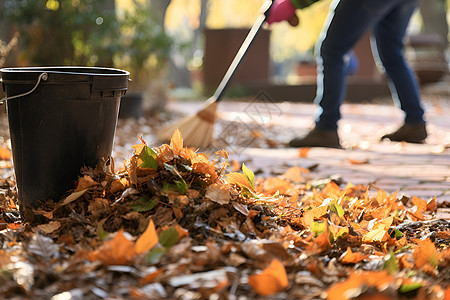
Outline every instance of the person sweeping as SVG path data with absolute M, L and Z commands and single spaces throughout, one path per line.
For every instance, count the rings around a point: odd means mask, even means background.
M 341 118 L 340 107 L 345 97 L 348 62 L 348 56 L 355 43 L 370 29 L 372 36 L 372 49 L 375 60 L 380 61 L 389 81 L 389 86 L 393 98 L 404 114 L 404 123 L 398 130 L 384 135 L 380 139 L 418 143 L 424 142 L 427 136 L 424 114 L 418 83 L 403 54 L 404 44 L 403 40 L 411 17 L 420 0 L 335 0 L 331 3 L 329 12 L 316 45 L 317 69 L 317 88 L 315 102 L 318 106 L 315 127 L 306 136 L 294 138 L 287 144 L 291 147 L 322 147 L 341 148 L 340 140 L 338 134 L 338 122 Z M 291 24 L 299 23 L 295 13 L 297 9 L 302 8 L 303 0 L 275 0 L 267 20 L 269 24 L 286 20 Z M 312 0 L 308 2 L 318 2 Z

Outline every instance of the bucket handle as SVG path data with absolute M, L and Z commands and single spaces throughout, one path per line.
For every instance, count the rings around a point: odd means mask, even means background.
M 16 95 L 9 97 L 5 97 L 1 99 L 0 100 L 0 104 L 3 104 L 4 101 L 9 100 L 10 100 L 28 95 L 35 91 L 36 89 L 39 85 L 41 81 L 46 81 L 48 78 L 48 73 L 46 72 L 44 72 L 40 74 L 35 85 L 30 91 L 17 95 Z

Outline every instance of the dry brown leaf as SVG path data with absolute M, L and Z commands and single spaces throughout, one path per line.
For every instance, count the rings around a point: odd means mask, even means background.
M 152 249 L 158 242 L 158 236 L 156 232 L 154 224 L 152 220 L 151 219 L 146 229 L 139 238 L 138 238 L 134 247 L 137 254 L 141 254 L 146 252 Z
M 128 182 L 127 178 L 119 178 L 121 179 L 117 179 L 112 182 L 110 188 L 110 192 L 114 194 L 115 193 L 122 191 L 127 187 L 129 186 L 129 180 Z
M 229 154 L 228 151 L 221 149 L 223 150 L 216 151 L 215 154 L 225 159 L 228 159 L 229 158 Z
M 8 254 L 5 250 L 1 249 L 0 250 L 0 267 L 5 265 L 11 263 L 11 259 L 10 254 Z
M 255 292 L 263 296 L 265 296 L 280 292 L 288 286 L 288 280 L 286 272 L 283 264 L 279 260 L 274 259 L 267 268 L 263 270 L 260 274 L 254 274 L 249 276 L 248 279 L 249 284 Z
M 108 200 L 109 199 L 101 198 L 96 198 L 88 204 L 88 212 L 89 212 L 94 215 L 98 215 L 102 213 L 107 211 L 109 208 L 110 204 Z
M 231 195 L 230 191 L 229 186 L 221 184 L 212 184 L 207 187 L 205 197 L 209 199 L 214 202 L 218 203 L 222 205 L 228 204 L 231 199 Z
M 93 180 L 90 176 L 86 175 L 83 176 L 85 177 L 80 178 L 80 180 L 78 182 L 77 187 L 75 190 L 75 192 L 80 191 L 99 184 Z
M 45 224 L 41 224 L 37 226 L 38 229 L 43 231 L 44 233 L 49 234 L 57 230 L 61 227 L 61 223 L 58 221 L 52 221 L 50 222 Z
M 161 163 L 165 163 L 173 160 L 174 159 L 174 155 L 172 151 L 170 146 L 166 144 L 164 144 L 157 148 L 157 161 L 160 161 Z
M 82 196 L 87 190 L 88 189 L 83 189 L 85 190 L 82 190 L 74 192 L 67 197 L 61 202 L 60 201 L 59 206 L 63 206 L 68 204 L 76 200 Z

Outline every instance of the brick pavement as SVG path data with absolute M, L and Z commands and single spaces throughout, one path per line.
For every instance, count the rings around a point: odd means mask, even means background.
M 334 175 L 340 176 L 344 183 L 360 184 L 367 185 L 372 183 L 388 192 L 398 191 L 407 196 L 414 195 L 426 199 L 436 196 L 439 203 L 446 203 L 450 208 L 450 102 L 448 97 L 424 96 L 429 135 L 426 144 L 418 144 L 383 142 L 378 141 L 379 137 L 402 124 L 402 112 L 392 104 L 385 101 L 378 104 L 344 104 L 342 108 L 342 118 L 339 131 L 345 150 L 320 148 L 311 148 L 305 157 L 300 157 L 299 149 L 285 148 L 281 144 L 296 135 L 303 135 L 313 126 L 312 117 L 316 106 L 306 103 L 268 103 L 269 107 L 263 103 L 255 102 L 222 101 L 219 107 L 219 113 L 222 119 L 230 122 L 234 121 L 248 126 L 248 133 L 244 130 L 240 132 L 244 139 L 271 139 L 278 142 L 278 147 L 259 146 L 255 148 L 252 143 L 235 147 L 232 139 L 223 147 L 231 152 L 231 158 L 243 162 L 261 176 L 280 174 L 290 166 L 298 165 L 306 168 L 317 165 L 309 174 L 310 179 L 327 178 Z M 202 107 L 202 103 L 176 102 L 169 105 L 170 109 L 179 109 L 192 114 Z M 226 126 L 218 124 L 215 129 L 215 135 L 219 140 Z M 252 136 L 256 128 L 259 138 Z

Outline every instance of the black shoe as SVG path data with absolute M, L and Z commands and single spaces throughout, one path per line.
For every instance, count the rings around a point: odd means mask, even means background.
M 427 136 L 427 132 L 425 123 L 417 123 L 413 124 L 409 123 L 405 123 L 398 129 L 394 133 L 386 134 L 381 137 L 381 140 L 388 139 L 392 141 L 396 141 L 400 142 L 402 141 L 412 143 L 423 143 Z
M 287 144 L 291 147 L 318 147 L 337 148 L 341 149 L 342 147 L 340 144 L 338 135 L 337 130 L 327 130 L 316 127 L 308 133 L 305 137 L 301 138 L 295 138 Z

